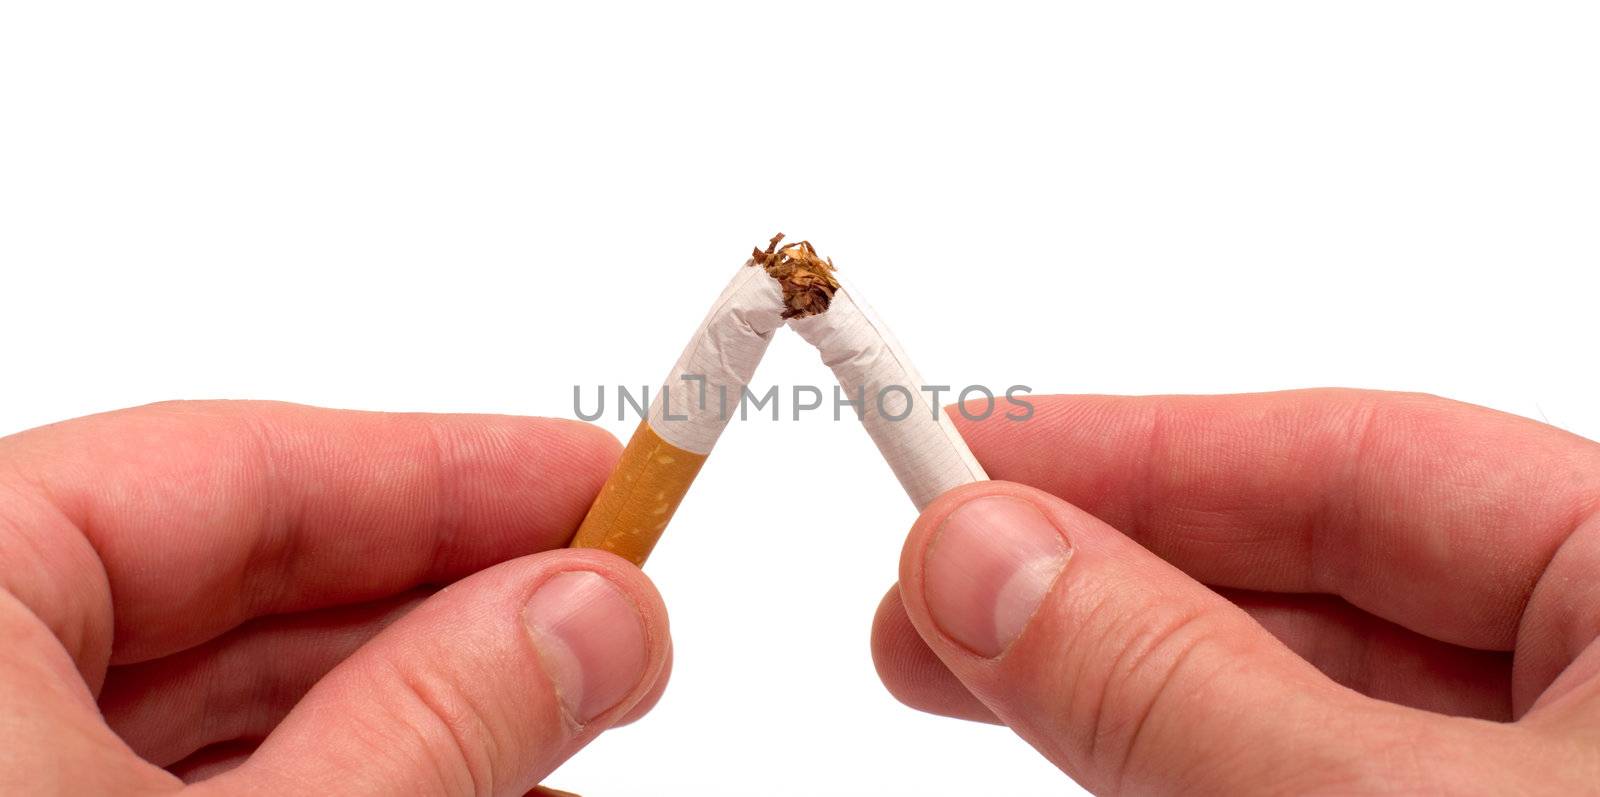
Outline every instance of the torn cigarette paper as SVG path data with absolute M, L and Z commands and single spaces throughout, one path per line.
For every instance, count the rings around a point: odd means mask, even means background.
M 943 409 L 929 404 L 920 376 L 889 330 L 843 279 L 828 310 L 815 316 L 791 319 L 788 324 L 805 340 L 816 347 L 850 401 L 854 402 L 863 424 L 919 512 L 947 489 L 988 478 Z
M 759 269 L 742 267 L 720 296 L 668 376 L 649 409 L 648 423 L 664 440 L 684 450 L 708 455 L 728 422 L 776 330 L 782 326 L 783 302 L 779 285 Z

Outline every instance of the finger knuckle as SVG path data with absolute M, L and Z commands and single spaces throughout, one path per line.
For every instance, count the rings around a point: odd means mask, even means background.
M 1105 771 L 1113 773 L 1118 783 L 1126 779 L 1129 772 L 1140 767 L 1140 759 L 1168 705 L 1193 697 L 1185 693 L 1203 687 L 1212 675 L 1199 670 L 1215 659 L 1201 654 L 1216 641 L 1219 632 L 1209 612 L 1199 610 L 1179 612 L 1153 611 L 1145 617 L 1128 619 L 1138 629 L 1130 633 L 1124 628 L 1117 653 L 1099 676 L 1091 681 L 1095 688 L 1093 717 L 1089 727 L 1091 749 Z
M 473 702 L 468 693 L 455 685 L 451 679 L 436 676 L 426 671 L 408 671 L 401 669 L 398 681 L 410 710 L 405 723 L 419 735 L 425 764 L 448 794 L 494 794 L 496 790 L 495 766 L 497 742 L 486 714 Z

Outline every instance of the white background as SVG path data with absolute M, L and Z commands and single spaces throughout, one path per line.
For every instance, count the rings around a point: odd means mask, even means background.
M 1334 385 L 1431 391 L 1492 406 L 1600 438 L 1595 315 L 1600 253 L 1600 21 L 1589 3 L 1129 3 L 1074 6 L 812 4 L 787 11 L 753 6 L 194 2 L 147 4 L 10 3 L 0 16 L 0 432 L 161 398 L 253 397 L 357 408 L 572 415 L 572 386 L 657 383 L 733 269 L 774 230 L 812 239 L 851 275 L 935 383 L 1029 384 L 1039 392 L 1210 393 Z M 1028 794 L 1070 791 L 1069 783 L 1006 730 L 919 715 L 896 704 L 876 682 L 866 645 L 872 609 L 890 582 L 912 510 L 859 427 L 818 414 L 807 420 L 733 424 L 649 567 L 673 614 L 678 666 L 664 701 L 643 723 L 604 736 L 549 781 L 587 794 Z M 814 353 L 786 331 L 757 375 L 756 385 L 830 382 Z M 800 513 L 772 476 L 793 468 L 825 478 L 834 500 Z

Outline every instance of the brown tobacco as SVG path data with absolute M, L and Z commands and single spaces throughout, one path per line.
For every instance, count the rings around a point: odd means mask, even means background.
M 780 284 L 786 309 L 782 314 L 783 319 L 804 318 L 827 311 L 835 291 L 841 286 L 833 274 L 835 268 L 830 259 L 822 259 L 808 240 L 777 248 L 784 235 L 781 231 L 771 239 L 766 250 L 753 249 L 752 262 L 762 267 Z

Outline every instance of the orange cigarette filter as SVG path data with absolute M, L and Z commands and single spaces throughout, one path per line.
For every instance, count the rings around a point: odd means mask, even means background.
M 595 548 L 612 552 L 638 565 L 642 565 L 663 533 L 707 457 L 675 446 L 662 438 L 646 421 L 642 421 L 630 439 L 618 464 L 582 523 L 572 542 L 572 547 Z

